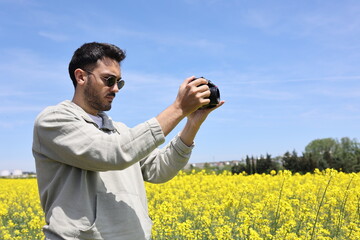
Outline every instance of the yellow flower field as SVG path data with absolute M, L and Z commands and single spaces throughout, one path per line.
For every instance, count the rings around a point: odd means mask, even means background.
M 181 173 L 167 184 L 146 184 L 149 201 L 149 211 L 154 223 L 153 232 L 153 239 L 157 240 L 188 239 L 273 239 L 320 239 L 343 239 L 356 240 L 360 239 L 360 173 L 348 174 L 329 169 L 325 171 L 307 175 L 292 174 L 287 171 L 273 172 L 268 175 L 232 175 L 227 172 L 220 175 L 208 174 L 204 171 L 190 174 Z M 8 240 L 42 239 L 41 228 L 44 220 L 37 191 L 36 179 L 0 179 L 0 239 Z

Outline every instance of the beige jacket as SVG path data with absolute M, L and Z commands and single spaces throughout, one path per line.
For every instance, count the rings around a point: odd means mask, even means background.
M 148 215 L 146 194 L 143 180 L 154 183 L 161 183 L 169 180 L 175 176 L 179 170 L 183 168 L 189 159 L 192 147 L 186 146 L 178 136 L 162 149 L 156 148 L 165 141 L 159 122 L 154 118 L 133 128 L 129 128 L 121 123 L 112 121 L 106 114 L 102 113 L 104 126 L 101 130 L 84 110 L 71 101 L 65 101 L 55 106 L 46 108 L 37 118 L 34 125 L 33 152 L 36 163 L 36 167 L 41 203 L 45 213 L 47 225 L 43 228 L 46 238 L 53 240 L 63 239 L 120 240 L 133 240 L 150 239 L 152 223 Z

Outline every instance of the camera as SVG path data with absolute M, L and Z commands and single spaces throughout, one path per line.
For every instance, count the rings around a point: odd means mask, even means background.
M 208 83 L 209 84 L 207 84 L 211 93 L 209 97 L 210 101 L 210 103 L 199 108 L 200 109 L 207 109 L 214 108 L 218 103 L 219 105 L 220 99 L 220 92 L 217 86 L 211 82 L 211 81 L 207 79 Z M 203 78 L 205 77 L 201 77 L 199 78 Z M 196 79 L 198 79 L 197 77 Z M 201 86 L 200 84 L 199 86 Z

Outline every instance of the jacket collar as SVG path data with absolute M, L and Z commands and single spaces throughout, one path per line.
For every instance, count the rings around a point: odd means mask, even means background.
M 114 126 L 112 119 L 104 112 L 99 112 L 99 114 L 98 114 L 103 120 L 103 124 L 102 128 L 100 128 L 101 130 L 110 131 L 115 131 L 116 129 Z M 97 125 L 85 111 L 79 106 L 73 102 L 68 100 L 67 99 L 64 103 L 69 105 L 78 110 L 81 115 L 82 118 L 87 122 L 89 122 L 95 124 L 97 127 Z
M 103 125 L 101 129 L 105 130 L 112 131 L 116 130 L 113 124 L 113 122 L 111 118 L 104 112 L 99 112 L 99 114 L 98 114 L 103 120 Z

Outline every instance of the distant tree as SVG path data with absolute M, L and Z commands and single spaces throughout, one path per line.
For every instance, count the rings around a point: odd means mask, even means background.
M 308 160 L 312 160 L 308 163 L 312 165 L 311 169 L 315 167 L 321 170 L 328 168 L 332 168 L 346 172 L 356 172 L 360 171 L 360 143 L 356 139 L 352 139 L 345 137 L 340 139 L 340 141 L 330 138 L 318 139 L 314 140 L 308 144 L 305 148 L 305 156 Z
M 332 152 L 326 150 L 323 154 L 322 159 L 323 157 L 323 159 L 327 164 L 329 168 L 332 168 L 337 169 L 337 163 L 336 159 L 332 156 Z
M 273 169 L 277 171 L 280 170 L 284 169 L 283 168 L 282 161 L 283 156 L 275 156 L 277 157 L 273 157 L 272 160 L 273 165 Z
M 294 149 L 292 153 L 291 153 L 287 151 L 284 155 L 282 159 L 282 163 L 284 168 L 293 172 L 299 172 L 299 170 L 301 170 L 299 166 L 299 160 L 297 154 L 297 153 Z
M 291 155 L 289 151 L 286 151 L 281 160 L 282 162 L 283 167 L 288 170 L 292 168 L 292 164 L 290 158 L 291 160 Z
M 312 172 L 316 169 L 314 168 L 318 168 L 318 167 L 317 163 L 313 160 L 312 155 L 313 154 L 307 154 L 303 153 L 301 157 L 300 155 L 298 158 L 298 162 L 297 171 L 300 173 L 304 174 L 308 172 Z
M 256 164 L 256 160 L 252 155 L 251 159 L 251 163 L 252 171 L 253 174 L 257 173 L 256 167 L 257 163 Z
M 356 139 L 351 140 L 351 139 L 347 137 L 343 137 L 338 143 L 337 147 L 334 153 L 334 157 L 336 161 L 337 165 L 337 168 L 345 172 L 356 172 L 359 167 L 359 161 L 358 154 L 360 150 L 360 145 L 357 141 Z
M 256 172 L 262 174 L 260 173 L 265 173 L 268 168 L 264 157 L 261 155 L 260 154 L 260 158 L 256 159 Z
M 360 172 L 360 148 L 357 148 L 356 153 L 355 151 L 356 161 L 356 165 L 354 167 L 354 171 L 356 172 Z
M 252 162 L 249 156 L 247 154 L 246 159 L 246 173 L 251 174 L 253 174 L 253 171 Z
M 269 174 L 271 170 L 276 170 L 277 172 L 280 168 L 280 164 L 277 162 L 276 158 L 273 158 L 270 154 L 266 154 L 266 160 L 269 167 L 268 168 L 268 172 Z
M 337 143 L 335 139 L 329 138 L 326 138 L 322 139 L 317 139 L 310 142 L 305 148 L 305 153 L 320 154 L 322 154 L 327 151 L 330 152 L 334 152 L 337 146 Z
M 311 153 L 305 154 L 307 153 L 303 153 L 304 165 L 303 164 L 304 173 L 310 172 L 314 172 L 315 168 L 319 168 L 319 165 L 318 167 L 317 163 Z
M 237 163 L 235 164 L 231 167 L 231 170 L 232 174 L 239 174 L 243 172 L 246 172 L 246 165 Z
M 271 155 L 267 154 L 266 157 L 265 157 L 261 155 L 259 159 L 257 161 L 256 167 L 257 173 L 268 173 L 272 170 L 276 170 L 275 164 L 274 164 L 272 160 Z
M 337 144 L 338 145 L 336 140 L 332 138 L 326 138 L 322 139 L 317 139 L 310 142 L 305 148 L 305 154 L 311 154 L 313 160 L 316 164 L 319 169 L 322 170 L 330 167 L 330 164 L 324 158 L 324 156 L 328 158 L 329 161 L 330 159 L 328 155 L 329 154 L 331 154 L 335 152 L 337 148 Z

